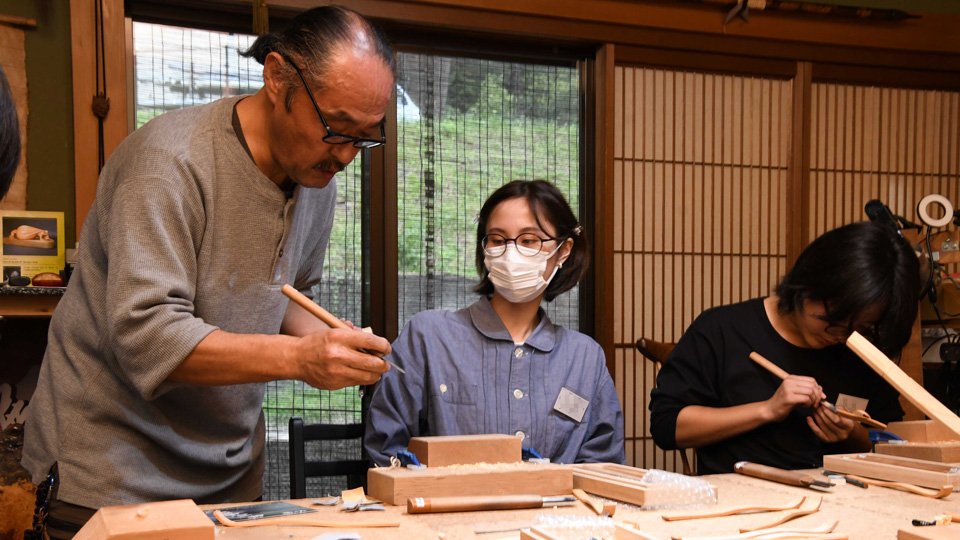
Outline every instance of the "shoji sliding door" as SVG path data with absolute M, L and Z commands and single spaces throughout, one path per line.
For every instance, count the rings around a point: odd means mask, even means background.
M 648 398 L 655 379 L 653 366 L 635 351 L 634 341 L 641 337 L 662 341 L 676 341 L 696 316 L 706 308 L 768 294 L 786 267 L 786 219 L 797 203 L 786 199 L 786 188 L 792 93 L 789 81 L 621 66 L 616 68 L 615 187 L 614 244 L 616 380 L 625 413 L 628 463 L 643 467 L 680 470 L 677 455 L 657 449 L 649 435 Z

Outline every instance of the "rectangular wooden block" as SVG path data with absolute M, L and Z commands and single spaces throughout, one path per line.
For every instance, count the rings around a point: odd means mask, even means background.
M 888 424 L 887 431 L 894 433 L 903 439 L 912 442 L 935 442 L 957 440 L 957 437 L 941 423 L 931 420 L 917 420 L 911 421 L 892 422 Z
M 910 526 L 904 529 L 898 529 L 897 540 L 955 540 L 960 537 L 960 524 L 952 524 L 944 526 Z
M 368 495 L 392 505 L 405 505 L 409 497 L 437 497 L 444 496 L 536 494 L 546 496 L 571 494 L 573 486 L 573 469 L 569 466 L 553 464 L 536 464 L 521 462 L 512 464 L 436 467 L 414 470 L 403 467 L 370 469 L 368 473 Z
M 443 467 L 453 465 L 483 463 L 516 463 L 521 461 L 522 457 L 521 441 L 517 436 L 501 434 L 479 434 L 475 435 L 413 437 L 409 440 L 408 449 L 415 454 L 421 463 L 429 467 Z
M 939 489 L 946 485 L 953 485 L 955 491 L 960 489 L 960 475 L 955 467 L 943 463 L 889 455 L 868 453 L 864 454 L 849 454 L 825 455 L 823 459 L 823 467 L 828 470 L 882 480 L 907 483 L 935 489 Z
M 213 523 L 191 499 L 177 500 L 100 508 L 90 520 L 75 536 L 75 540 L 213 540 L 215 536 L 215 527 Z
M 895 444 L 885 443 L 879 443 L 875 445 L 875 452 L 879 454 L 891 455 L 944 463 L 955 463 L 960 462 L 960 441 L 944 441 L 942 442 L 912 442 Z

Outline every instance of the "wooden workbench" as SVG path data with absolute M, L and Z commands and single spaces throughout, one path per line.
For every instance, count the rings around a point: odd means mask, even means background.
M 789 524 L 815 526 L 828 522 L 840 521 L 836 531 L 849 535 L 850 539 L 873 540 L 896 539 L 898 529 L 911 527 L 910 522 L 915 518 L 929 520 L 939 513 L 960 511 L 960 493 L 954 493 L 941 501 L 879 487 L 864 489 L 848 485 L 835 486 L 828 492 L 793 487 L 735 474 L 702 476 L 718 488 L 720 506 L 749 503 L 777 504 L 794 500 L 803 495 L 823 495 L 823 503 L 820 512 L 794 520 Z M 551 509 L 417 515 L 407 515 L 403 507 L 387 506 L 387 516 L 400 516 L 402 527 L 379 529 L 351 529 L 365 539 L 442 539 L 446 540 L 467 539 L 496 540 L 519 537 L 519 531 L 475 535 L 475 529 L 505 529 L 512 526 L 537 525 L 539 520 L 560 516 L 594 516 L 583 504 Z M 637 522 L 643 531 L 657 538 L 666 539 L 678 535 L 711 535 L 734 534 L 740 526 L 767 523 L 784 513 L 779 512 L 686 521 L 664 522 L 659 511 L 645 511 L 621 504 L 613 520 Z M 220 529 L 217 539 L 311 539 L 332 529 L 269 526 L 247 529 Z M 376 519 L 384 516 L 384 512 L 366 512 L 361 515 L 343 513 L 331 507 L 316 507 L 334 517 L 349 519 Z M 559 536 L 564 538 L 613 537 L 613 526 L 605 526 L 583 535 Z M 952 525 L 949 532 L 960 539 L 960 525 Z

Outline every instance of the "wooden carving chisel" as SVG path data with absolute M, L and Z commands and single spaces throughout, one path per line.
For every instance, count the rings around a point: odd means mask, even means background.
M 297 304 L 332 328 L 351 329 L 348 325 L 288 284 L 284 284 L 281 289 L 282 293 Z M 407 372 L 389 360 L 382 359 L 388 364 L 402 374 Z
M 557 504 L 569 504 L 574 503 L 576 499 L 572 496 L 544 496 L 529 494 L 531 495 L 471 496 L 429 497 L 411 497 L 407 499 L 407 514 L 415 514 L 474 511 L 541 508 Z
M 809 474 L 799 471 L 792 471 L 745 461 L 739 461 L 734 466 L 734 471 L 741 474 L 785 484 L 802 487 L 833 487 L 834 483 L 818 480 Z
M 821 404 L 840 416 L 846 418 L 851 419 L 878 429 L 886 429 L 887 425 L 871 418 L 864 413 L 856 413 L 837 408 L 835 405 L 828 401 L 822 399 Z M 758 353 L 756 352 L 751 352 L 748 357 L 762 367 L 782 380 L 790 376 L 787 372 Z

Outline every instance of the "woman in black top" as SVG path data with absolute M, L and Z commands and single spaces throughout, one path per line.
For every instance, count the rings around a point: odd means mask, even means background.
M 909 339 L 918 308 L 919 264 L 915 253 L 905 240 L 889 228 L 864 221 L 827 232 L 808 246 L 771 296 L 706 310 L 689 327 L 662 368 L 651 396 L 651 432 L 657 445 L 664 449 L 697 448 L 699 474 L 731 472 L 735 462 L 745 460 L 788 469 L 820 467 L 823 454 L 869 450 L 867 429 L 819 405 L 826 400 L 836 402 L 840 394 L 869 400 L 866 411 L 881 422 L 902 419 L 897 393 L 843 344 L 854 329 L 864 335 L 888 355 L 898 355 Z M 749 352 L 756 351 L 792 375 L 783 381 L 749 360 Z

